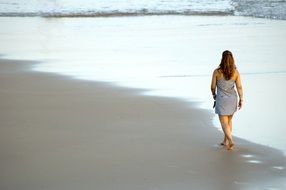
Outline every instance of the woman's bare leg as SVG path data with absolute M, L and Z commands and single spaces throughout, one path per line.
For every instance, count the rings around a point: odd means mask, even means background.
M 229 115 L 228 118 L 228 123 L 230 127 L 230 131 L 232 132 L 232 121 L 233 115 Z
M 222 143 L 221 144 L 222 146 L 226 146 L 228 143 L 226 136 L 227 135 L 224 135 L 224 139 Z
M 232 121 L 233 115 L 229 115 L 228 118 L 228 123 L 230 127 L 230 131 L 232 132 Z M 224 139 L 222 143 L 222 145 L 228 145 L 229 143 L 227 139 L 226 135 L 224 135 Z
M 233 146 L 233 142 L 231 132 L 231 127 L 232 127 L 229 122 L 229 116 L 224 116 L 220 115 L 219 118 L 223 131 L 225 135 L 226 141 L 228 141 L 228 149 L 232 149 Z

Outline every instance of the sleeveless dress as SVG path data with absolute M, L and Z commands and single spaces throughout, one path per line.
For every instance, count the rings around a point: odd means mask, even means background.
M 223 76 L 222 78 L 217 81 L 217 93 L 216 98 L 215 113 L 219 115 L 233 115 L 237 110 L 237 93 L 234 87 L 235 85 L 235 81 L 231 80 L 225 80 Z

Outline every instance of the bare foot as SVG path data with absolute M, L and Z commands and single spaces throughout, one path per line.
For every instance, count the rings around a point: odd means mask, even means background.
M 233 150 L 234 145 L 235 144 L 231 143 L 227 145 L 227 150 Z
M 219 144 L 222 146 L 226 146 L 230 143 L 226 140 L 225 140 Z

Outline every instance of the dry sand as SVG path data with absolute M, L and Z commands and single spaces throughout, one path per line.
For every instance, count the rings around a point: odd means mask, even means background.
M 212 119 L 214 115 L 198 108 L 183 101 L 169 98 L 139 96 L 141 90 L 119 88 L 107 83 L 89 82 L 51 74 L 36 73 L 30 70 L 31 64 L 38 64 L 26 61 L 0 60 L 0 69 L 0 186 L 0 190 L 77 190 L 82 189 L 115 190 L 145 190 L 154 189 L 171 190 L 210 189 L 214 190 L 259 189 L 285 189 L 285 169 L 286 165 L 284 156 L 280 151 L 236 138 L 236 148 L 232 151 L 228 151 L 216 145 L 222 140 L 222 134 L 212 124 Z

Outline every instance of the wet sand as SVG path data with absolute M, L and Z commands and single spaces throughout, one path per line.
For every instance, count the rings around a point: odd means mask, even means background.
M 0 67 L 0 153 L 0 189 L 27 190 L 53 190 L 58 189 L 65 190 L 92 189 L 109 190 L 116 189 L 133 190 L 160 189 L 164 190 L 173 189 L 185 190 L 194 189 L 234 189 L 286 189 L 286 168 L 285 156 L 280 151 L 243 140 L 235 137 L 236 146 L 233 151 L 228 151 L 218 145 L 222 138 L 222 133 L 212 126 L 212 119 L 214 115 L 191 104 L 172 98 L 150 97 L 140 95 L 141 90 L 116 87 L 108 83 L 99 83 L 73 79 L 58 75 L 33 72 L 30 68 L 35 63 L 28 61 L 0 60 Z

